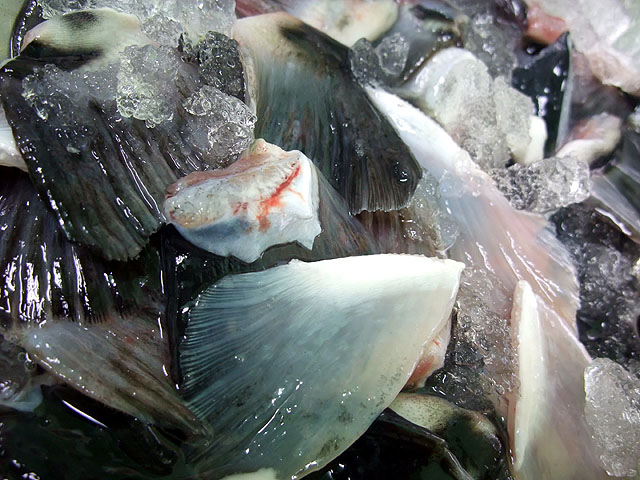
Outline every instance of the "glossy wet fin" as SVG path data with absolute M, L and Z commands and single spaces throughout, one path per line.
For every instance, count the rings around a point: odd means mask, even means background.
M 123 118 L 118 112 L 116 101 L 117 68 L 109 65 L 97 72 L 81 72 L 76 69 L 83 65 L 76 54 L 69 53 L 61 57 L 31 57 L 27 48 L 21 55 L 7 64 L 0 73 L 0 97 L 18 148 L 27 165 L 32 181 L 55 213 L 68 238 L 91 247 L 108 259 L 123 260 L 137 256 L 165 218 L 161 208 L 166 187 L 185 174 L 205 167 L 203 153 L 188 140 L 187 114 L 179 107 L 174 123 L 147 129 L 143 121 L 132 118 Z M 194 66 L 182 63 L 179 68 L 181 90 L 179 95 L 188 95 L 197 88 L 198 75 Z
M 403 207 L 409 202 L 422 173 L 415 160 L 388 122 L 375 108 L 362 88 L 352 79 L 348 69 L 348 49 L 317 30 L 284 13 L 280 13 L 240 19 L 234 28 L 234 37 L 248 52 L 253 64 L 252 96 L 256 104 L 257 115 L 256 136 L 287 150 L 299 150 L 309 157 L 331 184 L 346 199 L 352 214 L 364 210 L 393 210 Z
M 577 284 L 571 259 L 566 250 L 551 231 L 544 217 L 515 210 L 497 188 L 491 178 L 483 172 L 438 124 L 413 106 L 395 96 L 380 90 L 369 89 L 370 93 L 381 110 L 385 112 L 423 167 L 439 181 L 440 198 L 443 206 L 459 228 L 459 237 L 449 253 L 452 258 L 464 259 L 486 267 L 498 275 L 506 287 L 512 291 L 519 279 L 527 280 L 539 295 L 559 312 L 571 329 L 576 330 L 575 315 L 578 301 Z
M 513 332 L 518 351 L 519 377 L 520 386 L 518 396 L 509 411 L 514 475 L 519 480 L 543 479 L 548 480 L 562 479 L 573 480 L 585 479 L 602 480 L 609 478 L 599 460 L 597 451 L 584 416 L 585 393 L 583 373 L 590 360 L 583 346 L 563 324 L 556 312 L 550 309 L 536 296 L 528 282 L 521 281 L 517 284 L 514 294 L 512 317 Z
M 53 215 L 39 198 L 27 175 L 18 170 L 2 167 L 0 179 L 0 224 L 8 226 L 0 232 L 0 268 L 4 273 L 1 286 L 3 293 L 0 309 L 1 334 L 24 349 L 53 375 L 96 400 L 144 420 L 180 429 L 190 434 L 200 429 L 200 425 L 177 396 L 173 382 L 169 375 L 169 351 L 164 329 L 164 310 L 159 259 L 157 253 L 147 248 L 138 260 L 125 263 L 107 262 L 84 248 L 68 241 Z
M 307 263 L 296 261 L 261 272 L 227 276 L 201 294 L 191 308 L 180 357 L 184 378 L 182 389 L 189 406 L 218 433 L 197 459 L 201 472 L 216 478 L 268 469 L 274 469 L 279 479 L 298 477 L 321 467 L 349 446 L 395 397 L 409 377 L 424 347 L 446 322 L 453 304 L 462 265 L 456 262 L 405 255 L 374 255 Z

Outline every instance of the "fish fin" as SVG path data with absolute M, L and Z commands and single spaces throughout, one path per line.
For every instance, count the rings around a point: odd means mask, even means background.
M 602 480 L 609 478 L 600 462 L 599 455 L 584 415 L 585 395 L 584 370 L 589 363 L 589 356 L 584 347 L 557 314 L 535 295 L 531 286 L 525 281 L 519 281 L 515 287 L 512 315 L 512 322 L 518 353 L 519 392 L 514 406 L 510 405 L 510 422 L 514 468 L 517 478 L 558 479 L 556 478 Z
M 215 435 L 207 448 L 198 455 L 199 470 L 215 477 L 274 468 L 282 479 L 304 474 L 322 467 L 356 440 L 399 392 L 410 375 L 424 347 L 448 319 L 456 293 L 462 263 L 405 255 L 373 255 L 306 263 L 297 261 L 260 272 L 226 276 L 200 295 L 190 309 L 180 359 L 184 380 L 181 389 L 189 407 L 202 419 L 206 419 Z
M 181 431 L 188 435 L 204 434 L 202 425 L 183 403 L 168 374 L 167 353 L 163 344 L 162 333 L 159 323 L 153 325 L 152 320 L 157 320 L 155 312 L 142 312 L 136 317 L 123 317 L 111 322 L 86 326 L 71 322 L 49 321 L 40 328 L 23 329 L 12 332 L 31 357 L 51 373 L 84 394 L 109 406 L 147 422 Z
M 55 17 L 38 24 L 25 33 L 20 52 L 28 57 L 39 58 L 55 64 L 57 59 L 68 66 L 77 68 L 83 66 L 94 68 L 100 64 L 117 62 L 119 52 L 129 45 L 146 45 L 152 41 L 142 33 L 139 21 L 136 16 L 106 8 L 100 8 L 75 11 Z
M 68 241 L 53 215 L 39 198 L 27 175 L 16 169 L 2 168 L 0 179 L 0 223 L 8 227 L 0 231 L 0 268 L 4 273 L 1 284 L 0 317 L 2 335 L 24 349 L 53 375 L 96 400 L 144 420 L 182 429 L 191 435 L 202 427 L 179 399 L 169 372 L 169 349 L 164 338 L 164 311 L 159 255 L 147 248 L 138 259 L 127 263 L 109 262 Z
M 157 308 L 161 289 L 159 258 L 152 252 L 146 251 L 135 260 L 127 263 L 109 262 L 92 254 L 88 249 L 68 242 L 54 215 L 41 200 L 26 174 L 16 169 L 2 167 L 0 181 L 0 223 L 8 227 L 0 231 L 0 269 L 5 272 L 0 283 L 3 293 L 0 303 L 0 319 L 3 329 L 36 327 L 50 320 L 75 322 L 84 325 L 108 322 L 115 316 Z
M 392 121 L 405 142 L 409 145 L 421 165 L 439 181 L 440 200 L 441 204 L 458 226 L 459 233 L 455 243 L 449 251 L 449 256 L 487 269 L 498 276 L 510 295 L 518 280 L 526 280 L 539 295 L 560 314 L 569 328 L 576 332 L 575 315 L 579 302 L 577 281 L 572 260 L 568 252 L 550 229 L 547 220 L 540 215 L 515 210 L 497 187 L 492 179 L 473 162 L 467 152 L 460 148 L 446 132 L 433 120 L 419 110 L 400 98 L 379 89 L 368 89 L 376 104 Z
M 25 160 L 31 177 L 42 197 L 46 198 L 68 238 L 91 247 L 108 259 L 125 260 L 137 256 L 164 219 L 161 206 L 166 187 L 185 174 L 205 167 L 201 151 L 191 145 L 182 132 L 186 113 L 180 110 L 172 127 L 147 128 L 142 120 L 124 118 L 118 113 L 115 99 L 116 69 L 112 66 L 96 72 L 67 71 L 49 63 L 49 59 L 31 58 L 23 54 L 8 63 L 0 73 L 0 97 L 19 150 Z M 195 67 L 182 63 L 180 73 L 183 96 L 196 89 Z M 53 94 L 55 102 L 47 100 Z
M 393 210 L 403 207 L 409 202 L 421 175 L 421 171 L 414 158 L 388 122 L 376 109 L 360 85 L 355 82 L 348 70 L 348 49 L 315 29 L 285 14 L 281 13 L 241 19 L 234 28 L 234 35 L 242 47 L 249 51 L 255 68 L 256 83 L 253 87 L 257 110 L 256 135 L 286 150 L 300 150 L 313 161 L 320 171 L 346 200 L 352 213 L 368 210 Z

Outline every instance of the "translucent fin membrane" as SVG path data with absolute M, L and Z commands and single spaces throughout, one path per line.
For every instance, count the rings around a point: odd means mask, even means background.
M 403 207 L 409 202 L 421 175 L 420 169 L 411 154 L 385 118 L 376 110 L 364 91 L 352 78 L 348 71 L 348 49 L 315 29 L 284 13 L 245 18 L 239 20 L 234 28 L 234 38 L 250 53 L 254 76 L 250 91 L 257 106 L 256 136 L 287 150 L 299 150 L 309 157 L 331 184 L 346 200 L 352 213 L 368 210 L 392 210 Z
M 370 94 L 378 106 L 389 118 L 423 167 L 439 180 L 440 196 L 444 206 L 458 225 L 459 237 L 453 248 L 452 256 L 488 269 L 500 277 L 506 287 L 512 291 L 518 279 L 526 279 L 541 297 L 560 313 L 570 327 L 575 330 L 575 310 L 577 303 L 577 286 L 571 261 L 565 249 L 547 228 L 547 223 L 543 217 L 514 210 L 489 177 L 477 167 L 466 152 L 456 145 L 441 127 L 417 109 L 395 96 L 379 90 L 369 89 Z
M 254 473 L 249 478 L 261 478 L 260 473 L 279 479 L 298 478 L 323 466 L 354 442 L 394 398 L 408 379 L 424 348 L 446 323 L 454 301 L 462 265 L 456 262 L 404 255 L 375 255 L 306 263 L 297 261 L 261 272 L 227 276 L 200 295 L 191 309 L 180 356 L 184 379 L 182 389 L 189 405 L 198 416 L 208 422 L 214 434 L 207 448 L 196 456 L 201 470 L 212 478 Z

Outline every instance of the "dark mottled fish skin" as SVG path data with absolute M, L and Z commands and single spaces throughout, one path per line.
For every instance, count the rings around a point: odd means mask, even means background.
M 409 202 L 421 175 L 421 171 L 414 158 L 388 122 L 371 103 L 363 89 L 351 77 L 348 64 L 348 49 L 317 30 L 283 13 L 256 17 L 251 17 L 238 22 L 235 35 L 241 46 L 249 49 L 254 62 L 257 80 L 256 91 L 257 114 L 256 135 L 287 150 L 300 150 L 310 158 L 330 183 L 347 202 L 352 214 L 365 210 L 392 210 L 403 207 Z M 269 42 L 262 36 L 267 36 L 276 42 Z
M 168 344 L 163 337 L 164 323 L 164 296 L 161 281 L 159 254 L 152 248 L 148 249 L 135 261 L 124 263 L 103 261 L 86 248 L 72 244 L 66 238 L 53 215 L 39 198 L 27 175 L 13 168 L 2 168 L 0 180 L 0 225 L 6 226 L 0 232 L 0 268 L 4 273 L 1 284 L 2 296 L 0 307 L 1 334 L 22 347 L 45 368 L 80 391 L 110 406 L 142 419 L 194 434 L 200 427 L 178 398 L 171 380 L 163 372 L 163 366 L 169 362 Z
M 81 54 L 58 57 L 30 58 L 23 54 L 4 67 L 0 74 L 0 96 L 19 149 L 28 166 L 32 180 L 44 198 L 48 198 L 69 239 L 92 247 L 108 259 L 123 260 L 137 256 L 164 219 L 161 207 L 166 187 L 188 173 L 205 168 L 201 153 L 186 141 L 186 113 L 179 104 L 177 119 L 167 128 L 147 129 L 143 121 L 121 117 L 116 110 L 115 101 L 105 104 L 87 96 L 85 105 L 77 113 L 77 118 L 94 130 L 88 146 L 74 153 L 67 150 L 64 136 L 60 135 L 55 124 L 41 119 L 23 97 L 22 79 L 53 60 L 64 69 L 73 71 L 89 59 Z M 192 66 L 184 63 L 179 85 L 182 95 L 187 96 L 201 85 L 197 70 Z M 88 195 L 89 184 L 92 193 Z

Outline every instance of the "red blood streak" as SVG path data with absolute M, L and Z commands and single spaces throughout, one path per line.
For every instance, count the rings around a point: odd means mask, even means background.
M 259 223 L 259 231 L 263 232 L 270 227 L 270 223 L 267 216 L 272 208 L 281 206 L 281 201 L 280 197 L 283 191 L 289 187 L 293 181 L 299 174 L 301 169 L 301 165 L 298 165 L 295 171 L 290 175 L 278 186 L 270 197 L 260 202 L 259 207 L 259 212 L 257 216 Z
M 233 212 L 233 215 L 237 215 L 241 210 L 243 211 L 247 211 L 248 207 L 248 202 L 237 202 L 236 206 Z

